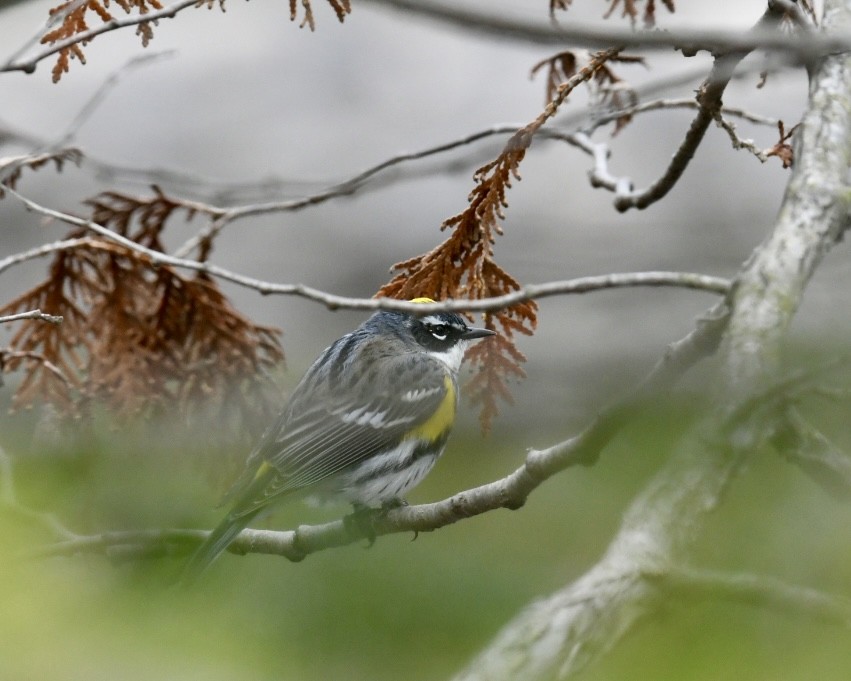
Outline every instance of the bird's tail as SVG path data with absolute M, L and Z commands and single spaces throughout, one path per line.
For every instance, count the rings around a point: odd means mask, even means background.
M 210 534 L 192 556 L 183 571 L 180 581 L 181 585 L 190 585 L 196 581 L 210 565 L 232 542 L 236 537 L 258 513 L 259 509 L 250 513 L 230 513 L 224 519 Z

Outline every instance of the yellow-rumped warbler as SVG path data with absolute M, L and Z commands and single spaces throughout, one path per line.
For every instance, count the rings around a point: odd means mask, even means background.
M 420 317 L 402 312 L 380 310 L 355 330 L 336 341 L 319 356 L 296 387 L 284 410 L 249 456 L 245 471 L 225 498 L 234 501 L 231 510 L 192 557 L 183 576 L 186 582 L 200 574 L 232 541 L 241 530 L 272 503 L 296 496 L 325 500 L 340 499 L 358 508 L 394 505 L 428 473 L 444 449 L 455 417 L 458 396 L 457 374 L 469 341 L 494 334 L 488 329 L 469 327 L 458 314 L 442 312 Z M 412 302 L 434 302 L 424 297 Z

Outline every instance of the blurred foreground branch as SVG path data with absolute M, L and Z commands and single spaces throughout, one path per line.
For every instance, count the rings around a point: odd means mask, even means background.
M 680 600 L 723 600 L 772 609 L 797 617 L 801 616 L 851 629 L 851 600 L 842 596 L 827 594 L 814 589 L 789 584 L 767 575 L 741 574 L 728 574 L 715 571 L 679 567 L 669 569 L 663 574 L 649 574 L 645 576 L 668 595 Z

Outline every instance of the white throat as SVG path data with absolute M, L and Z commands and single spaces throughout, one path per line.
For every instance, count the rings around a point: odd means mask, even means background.
M 469 343 L 469 341 L 464 340 L 460 340 L 450 349 L 443 351 L 431 351 L 429 354 L 443 363 L 452 372 L 456 374 L 459 370 Z

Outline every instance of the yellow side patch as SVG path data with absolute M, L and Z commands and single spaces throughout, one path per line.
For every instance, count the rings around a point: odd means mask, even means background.
M 456 411 L 456 399 L 455 388 L 451 379 L 448 375 L 443 379 L 446 390 L 445 397 L 433 415 L 406 435 L 404 439 L 421 439 L 430 442 L 438 440 L 453 425 Z

